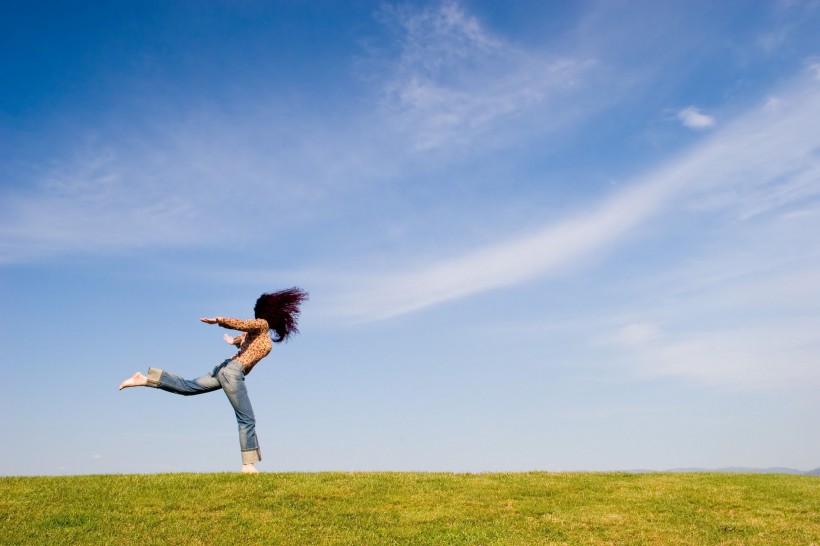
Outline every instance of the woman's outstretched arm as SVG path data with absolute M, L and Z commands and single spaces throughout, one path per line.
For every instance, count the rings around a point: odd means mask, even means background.
M 245 320 L 233 318 L 219 317 L 212 318 L 200 318 L 201 321 L 208 324 L 218 324 L 225 328 L 247 332 L 263 330 L 267 330 L 269 327 L 266 321 L 262 319 L 251 319 Z

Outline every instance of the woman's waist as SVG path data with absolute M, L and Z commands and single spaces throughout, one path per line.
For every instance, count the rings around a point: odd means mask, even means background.
M 231 359 L 242 364 L 246 371 L 248 371 L 264 358 L 267 354 L 260 356 L 239 353 Z

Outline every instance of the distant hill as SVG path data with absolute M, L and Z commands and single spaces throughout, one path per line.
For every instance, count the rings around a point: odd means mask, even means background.
M 738 467 L 730 467 L 711 469 L 694 467 L 692 468 L 678 468 L 666 470 L 665 472 L 674 472 L 678 473 L 687 472 L 716 472 L 739 473 L 772 474 L 807 475 L 820 476 L 820 468 L 808 471 L 804 471 L 790 468 L 778 467 L 760 468 Z

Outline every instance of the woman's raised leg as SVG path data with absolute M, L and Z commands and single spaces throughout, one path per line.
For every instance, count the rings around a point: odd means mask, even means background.
M 195 379 L 186 379 L 178 375 L 156 368 L 149 368 L 147 377 L 146 378 L 147 386 L 186 396 L 201 394 L 217 390 L 221 387 L 219 382 L 215 376 L 215 372 L 219 367 L 214 370 L 215 371 Z
M 195 379 L 186 379 L 178 375 L 156 368 L 149 368 L 147 376 L 138 371 L 132 377 L 122 382 L 119 388 L 121 390 L 128 387 L 145 386 L 157 388 L 173 393 L 187 396 L 201 394 L 218 390 L 222 386 L 216 378 L 218 372 L 225 367 L 230 359 L 217 366 L 209 373 Z

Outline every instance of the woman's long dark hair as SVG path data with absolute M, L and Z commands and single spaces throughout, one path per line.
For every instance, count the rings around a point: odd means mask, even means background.
M 300 312 L 299 305 L 310 298 L 308 293 L 296 287 L 277 292 L 263 294 L 257 299 L 254 309 L 255 317 L 266 320 L 270 328 L 276 335 L 271 339 L 277 343 L 282 342 L 298 331 L 297 323 Z

